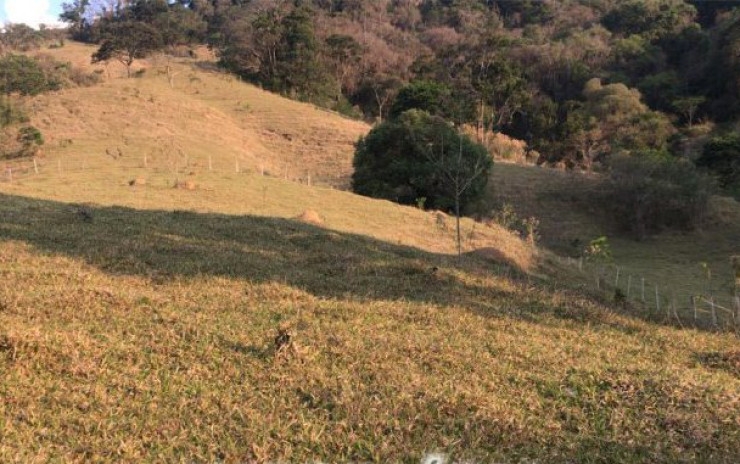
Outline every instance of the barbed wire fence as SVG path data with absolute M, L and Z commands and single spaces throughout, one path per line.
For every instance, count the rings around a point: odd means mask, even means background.
M 613 302 L 615 307 L 622 307 L 627 311 L 637 311 L 651 319 L 688 328 L 734 332 L 740 335 L 740 297 L 737 287 L 733 293 L 710 290 L 707 284 L 707 291 L 699 292 L 685 288 L 677 289 L 667 284 L 649 278 L 626 267 L 612 263 L 596 262 L 582 258 L 558 257 L 560 264 L 574 269 L 581 274 L 597 293 Z
M 211 155 L 203 159 L 190 157 L 181 149 L 168 154 L 149 152 L 134 156 L 118 156 L 118 161 L 126 161 L 118 166 L 127 169 L 131 177 L 145 173 L 162 176 L 170 175 L 175 179 L 193 173 L 255 174 L 276 179 L 282 179 L 307 185 L 335 189 L 349 184 L 349 179 L 318 174 L 314 171 L 289 162 L 279 163 L 274 162 L 251 166 L 247 159 L 237 156 L 230 160 L 222 158 L 216 159 Z M 40 176 L 48 175 L 60 176 L 71 173 L 92 172 L 96 169 L 84 160 L 66 160 L 62 158 L 51 159 L 45 157 L 40 157 L 4 160 L 0 164 L 0 183 L 12 184 Z M 116 158 L 116 148 L 103 150 L 113 158 Z

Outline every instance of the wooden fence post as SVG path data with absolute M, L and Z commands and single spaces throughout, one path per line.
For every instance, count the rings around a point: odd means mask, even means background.
M 12 167 L 9 167 L 7 171 L 8 173 L 9 182 L 12 183 L 13 181 L 13 176 Z
M 660 313 L 660 301 L 658 289 L 658 285 L 656 283 L 655 288 L 655 292 L 656 310 L 659 315 Z
M 696 302 L 696 297 L 692 295 L 690 298 L 691 303 L 693 307 L 694 320 L 695 322 L 696 323 L 698 319 L 698 310 Z
M 641 294 L 642 298 L 642 302 L 645 303 L 646 300 L 645 295 L 645 278 L 643 277 L 641 278 L 642 286 L 642 290 Z
M 631 298 L 630 297 L 631 291 L 631 282 L 632 276 L 630 275 L 628 276 L 627 291 L 627 299 Z
M 212 155 L 209 155 L 208 162 L 208 167 L 209 171 L 211 171 L 213 170 L 212 159 Z
M 615 287 L 618 287 L 619 283 L 620 273 L 620 269 L 618 266 L 616 270 Z
M 712 296 L 710 299 L 712 322 L 716 328 L 718 320 L 717 322 L 716 310 L 715 306 L 714 299 Z
M 235 157 L 235 169 L 236 173 L 240 173 L 240 168 L 239 161 L 237 157 Z
M 33 161 L 33 162 L 35 174 L 39 174 L 38 166 L 36 158 L 34 156 Z

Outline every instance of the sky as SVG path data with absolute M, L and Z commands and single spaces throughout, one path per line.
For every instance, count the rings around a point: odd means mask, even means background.
M 60 11 L 63 0 L 0 0 L 0 26 L 6 22 L 19 23 L 25 23 L 32 27 L 37 28 L 39 24 L 57 24 Z

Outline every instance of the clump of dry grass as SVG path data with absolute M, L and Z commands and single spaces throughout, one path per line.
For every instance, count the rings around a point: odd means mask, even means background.
M 319 213 L 313 210 L 307 210 L 295 218 L 301 222 L 318 226 L 323 226 L 324 222 Z
M 187 180 L 179 181 L 175 181 L 174 188 L 179 189 L 192 191 L 197 189 L 198 187 L 195 181 L 189 179 Z

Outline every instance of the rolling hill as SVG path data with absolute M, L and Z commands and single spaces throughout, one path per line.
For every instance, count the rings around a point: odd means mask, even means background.
M 351 169 L 352 143 L 368 126 L 258 90 L 215 71 L 209 61 L 184 58 L 177 62 L 174 88 L 150 61 L 142 77 L 124 80 L 111 65 L 111 77 L 100 85 L 45 95 L 31 101 L 33 120 L 48 137 L 38 174 L 30 164 L 14 165 L 16 176 L 0 185 L 0 462 L 236 462 L 378 461 L 417 462 L 430 452 L 446 453 L 456 460 L 570 462 L 736 462 L 740 452 L 738 344 L 735 333 L 685 328 L 590 288 L 584 276 L 501 227 L 463 220 L 465 257 L 456 259 L 451 220 L 448 216 L 342 192 Z M 73 44 L 51 53 L 85 67 L 90 48 Z

